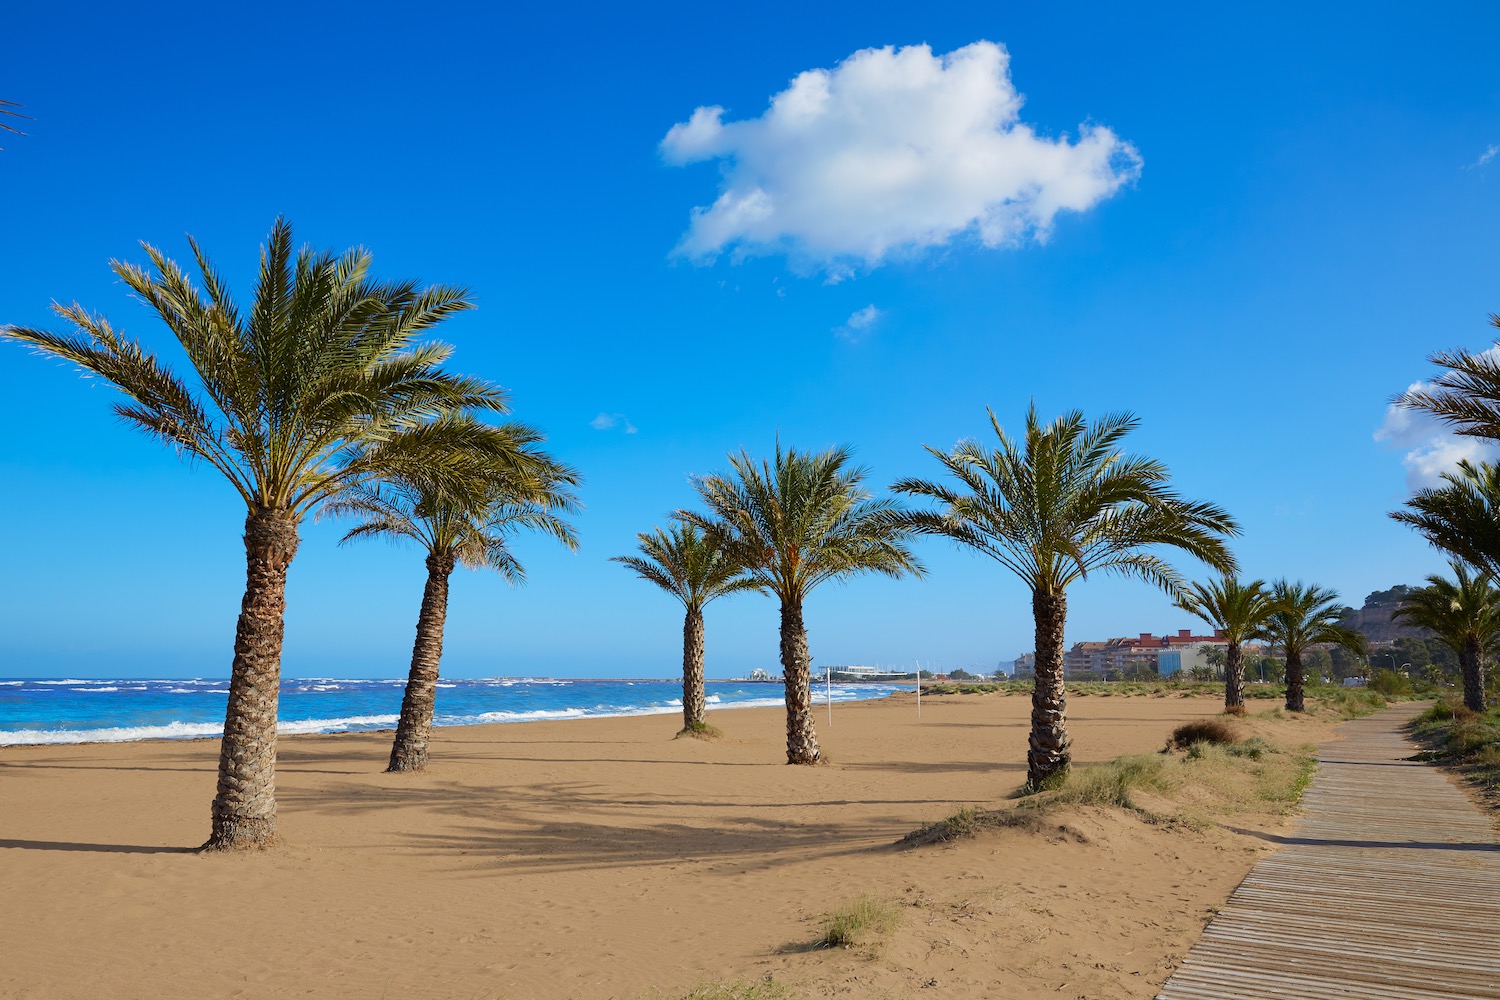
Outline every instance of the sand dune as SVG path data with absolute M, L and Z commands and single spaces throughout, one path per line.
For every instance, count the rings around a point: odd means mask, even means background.
M 388 734 L 284 738 L 278 784 L 284 846 L 259 855 L 201 856 L 187 850 L 206 838 L 218 743 L 198 741 L 0 749 L 1 996 L 14 998 L 247 997 L 598 998 L 673 997 L 704 981 L 772 974 L 800 995 L 1149 997 L 1264 848 L 1262 841 L 1222 831 L 1160 830 L 1103 809 L 1075 813 L 1052 835 L 1012 832 L 913 851 L 891 846 L 902 835 L 963 805 L 998 801 L 1022 781 L 1029 699 L 995 696 L 924 698 L 920 722 L 910 699 L 836 706 L 832 725 L 819 715 L 819 736 L 832 763 L 811 769 L 782 765 L 783 713 L 761 709 L 712 713 L 723 741 L 673 740 L 674 717 L 605 719 L 437 730 L 431 770 L 421 775 L 384 775 Z M 1092 697 L 1070 703 L 1077 760 L 1159 749 L 1173 724 L 1217 711 L 1213 699 Z M 899 926 L 876 949 L 808 950 L 820 914 L 866 892 L 898 903 Z

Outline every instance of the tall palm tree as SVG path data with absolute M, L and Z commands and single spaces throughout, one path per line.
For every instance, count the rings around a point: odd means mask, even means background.
M 951 452 L 926 447 L 958 485 L 951 486 L 914 478 L 898 481 L 893 489 L 939 501 L 939 510 L 904 514 L 900 521 L 918 531 L 946 536 L 991 558 L 1021 578 L 1032 592 L 1036 660 L 1028 759 L 1028 786 L 1038 789 L 1064 775 L 1070 764 L 1063 663 L 1067 587 L 1097 571 L 1139 578 L 1177 596 L 1183 581 L 1173 566 L 1151 549 L 1166 547 L 1181 549 L 1224 574 L 1236 566 L 1223 538 L 1238 533 L 1234 518 L 1217 506 L 1183 500 L 1169 488 L 1169 472 L 1161 462 L 1120 452 L 1119 441 L 1138 424 L 1131 414 L 1108 415 L 1091 426 L 1075 410 L 1042 427 L 1033 404 L 1027 412 L 1024 442 L 1014 441 L 988 411 L 999 446 L 988 450 L 972 439 L 959 442 Z
M 705 726 L 706 702 L 704 680 L 704 606 L 715 599 L 734 593 L 760 589 L 761 584 L 745 574 L 744 568 L 732 558 L 719 537 L 701 530 L 697 525 L 678 520 L 668 529 L 656 528 L 650 533 L 637 534 L 641 556 L 620 556 L 611 558 L 676 598 L 684 606 L 683 647 L 683 733 L 701 731 Z
M 1408 593 L 1404 603 L 1392 615 L 1392 620 L 1403 620 L 1411 625 L 1429 630 L 1458 656 L 1464 684 L 1464 704 L 1472 710 L 1481 713 L 1485 708 L 1483 658 L 1500 650 L 1500 593 L 1487 573 L 1477 572 L 1459 560 L 1451 560 L 1455 580 L 1436 575 L 1427 576 L 1428 586 Z
M 1264 581 L 1256 579 L 1245 585 L 1230 575 L 1219 580 L 1193 584 L 1183 589 L 1176 605 L 1195 615 L 1222 633 L 1224 641 L 1225 713 L 1237 715 L 1244 715 L 1244 686 L 1242 662 L 1242 645 L 1245 641 L 1260 636 L 1273 610 L 1271 596 L 1266 590 Z
M 152 269 L 116 261 L 110 266 L 124 284 L 155 310 L 177 339 L 196 375 L 196 388 L 166 367 L 152 353 L 76 303 L 55 308 L 75 329 L 70 335 L 13 326 L 0 329 L 0 336 L 69 362 L 111 383 L 128 398 L 114 407 L 120 418 L 222 474 L 245 504 L 246 589 L 238 619 L 209 850 L 265 845 L 276 838 L 275 741 L 287 571 L 297 549 L 301 521 L 329 497 L 371 477 L 435 467 L 432 456 L 485 447 L 464 423 L 436 418 L 466 409 L 504 412 L 507 398 L 496 386 L 442 370 L 451 348 L 416 340 L 421 333 L 470 305 L 464 288 L 377 282 L 369 278 L 370 254 L 361 248 L 335 255 L 293 247 L 291 226 L 278 219 L 261 254 L 259 275 L 248 311 L 243 313 L 196 241 L 190 241 L 203 287 L 156 248 L 142 244 Z
M 1367 653 L 1367 642 L 1362 634 L 1339 623 L 1343 609 L 1338 602 L 1338 594 L 1331 589 L 1282 580 L 1274 582 L 1271 596 L 1273 611 L 1265 627 L 1265 635 L 1283 650 L 1285 661 L 1286 698 L 1284 707 L 1289 711 L 1305 711 L 1302 655 L 1310 646 L 1330 643 L 1340 645 L 1361 657 Z
M 803 611 L 806 596 L 819 584 L 871 571 L 889 576 L 924 575 L 925 569 L 906 544 L 907 531 L 895 518 L 899 508 L 891 499 L 875 500 L 861 485 L 868 472 L 850 465 L 850 449 L 839 446 L 815 455 L 784 448 L 777 442 L 773 461 L 756 462 L 745 452 L 729 456 L 733 472 L 695 478 L 695 484 L 712 516 L 683 511 L 679 516 L 719 537 L 758 587 L 780 599 L 780 649 L 787 714 L 787 757 L 790 764 L 815 764 L 821 756 L 812 721 L 810 682 L 810 656 Z
M 1500 577 L 1500 467 L 1492 463 L 1474 464 L 1466 460 L 1460 462 L 1456 470 L 1442 474 L 1444 485 L 1420 490 L 1407 503 L 1408 509 L 1392 512 L 1392 518 L 1417 530 L 1430 544 L 1447 552 L 1461 560 L 1484 570 L 1493 577 Z
M 423 470 L 399 475 L 387 482 L 359 483 L 325 504 L 324 513 L 358 520 L 341 541 L 372 537 L 415 540 L 426 552 L 427 578 L 417 624 L 409 674 L 387 771 L 420 771 L 426 768 L 446 619 L 450 578 L 456 566 L 494 570 L 514 585 L 524 582 L 525 572 L 508 545 L 511 536 L 522 530 L 541 531 L 575 550 L 578 542 L 570 524 L 558 515 L 578 509 L 571 487 L 580 481 L 576 472 L 538 449 L 544 436 L 524 424 L 508 423 L 495 427 L 475 426 L 476 437 L 489 436 L 494 443 L 490 453 L 457 457 L 453 462 L 459 475 L 431 476 Z

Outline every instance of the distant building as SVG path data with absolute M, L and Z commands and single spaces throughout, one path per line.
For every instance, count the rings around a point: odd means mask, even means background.
M 1035 677 L 1035 652 L 1028 652 L 1016 658 L 1012 664 L 1012 679 L 1022 679 Z
M 1109 671 L 1122 670 L 1131 665 L 1144 663 L 1163 676 L 1200 666 L 1206 661 L 1199 647 L 1204 645 L 1224 647 L 1226 643 L 1220 630 L 1211 635 L 1194 635 L 1190 629 L 1183 629 L 1171 636 L 1157 636 L 1149 632 L 1132 637 L 1113 638 L 1103 642 L 1077 642 L 1064 656 L 1064 674 L 1082 672 L 1103 674 Z M 1176 653 L 1163 664 L 1162 657 Z

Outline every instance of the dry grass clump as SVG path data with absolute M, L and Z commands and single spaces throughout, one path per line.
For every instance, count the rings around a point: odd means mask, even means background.
M 898 846 L 915 847 L 951 842 L 977 836 L 982 830 L 1021 829 L 1036 832 L 1043 826 L 1041 813 L 1037 809 L 1021 808 L 986 810 L 975 807 L 963 807 L 949 817 L 913 831 L 897 842 Z
M 1212 718 L 1191 721 L 1178 726 L 1172 733 L 1167 742 L 1167 749 L 1186 749 L 1195 744 L 1204 743 L 1219 745 L 1231 745 L 1240 742 L 1241 737 L 1236 727 L 1224 718 Z
M 792 995 L 788 988 L 775 982 L 769 975 L 760 979 L 740 979 L 703 984 L 683 995 L 681 1000 L 784 1000 Z
M 822 923 L 822 933 L 815 943 L 817 947 L 831 948 L 836 947 L 847 948 L 867 942 L 871 935 L 884 935 L 893 930 L 899 921 L 899 911 L 895 903 L 865 894 L 844 907 L 824 915 Z

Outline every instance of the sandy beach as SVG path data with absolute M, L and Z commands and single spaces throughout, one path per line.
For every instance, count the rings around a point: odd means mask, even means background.
M 799 996 L 1150 997 L 1268 843 L 1249 834 L 1150 825 L 1118 811 L 1077 809 L 1051 832 L 997 831 L 951 845 L 899 849 L 898 838 L 965 805 L 999 803 L 1023 780 L 1029 699 L 998 696 L 924 698 L 919 721 L 910 697 L 839 706 L 817 723 L 829 764 L 811 768 L 784 765 L 783 712 L 761 708 L 710 713 L 723 740 L 671 739 L 679 719 L 661 716 L 437 729 L 428 773 L 384 775 L 389 733 L 287 737 L 281 743 L 278 789 L 283 845 L 261 854 L 201 856 L 190 851 L 206 838 L 218 743 L 210 740 L 0 748 L 1 995 L 10 998 L 256 997 L 591 998 L 679 997 L 699 983 L 772 975 Z M 1173 725 L 1217 712 L 1216 699 L 1078 697 L 1069 702 L 1077 762 L 1159 749 Z M 901 920 L 886 938 L 869 948 L 812 949 L 820 915 L 865 893 L 898 903 Z M 1328 724 L 1298 720 L 1306 740 L 1326 737 Z

